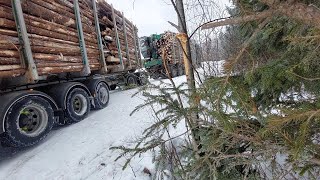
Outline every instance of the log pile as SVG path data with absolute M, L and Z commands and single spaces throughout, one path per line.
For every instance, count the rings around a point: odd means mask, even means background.
M 28 0 L 22 2 L 22 9 L 24 14 L 24 18 L 33 56 L 39 75 L 44 75 L 55 74 L 65 72 L 79 72 L 84 68 L 80 47 L 73 0 Z M 104 1 L 98 3 L 100 27 L 106 54 L 116 57 L 119 57 L 115 35 L 115 27 L 118 31 L 119 35 L 120 48 L 126 66 L 132 62 L 133 65 L 136 61 L 136 55 L 138 54 L 135 47 L 134 37 L 137 33 L 136 28 L 131 22 L 121 16 L 120 12 L 115 10 L 115 14 L 116 27 L 113 24 L 112 11 L 111 6 Z M 26 69 L 24 61 L 21 57 L 19 40 L 12 8 L 11 0 L 0 0 L 0 77 L 24 75 Z M 79 0 L 80 13 L 84 37 L 89 64 L 91 71 L 100 70 L 102 67 L 100 61 L 100 55 L 95 25 L 92 0 Z M 120 61 L 109 62 L 106 55 L 107 65 L 119 64 Z M 127 36 L 128 51 L 127 52 L 124 29 L 125 28 Z
M 156 45 L 158 50 L 158 54 L 160 54 L 161 58 L 164 52 L 166 55 L 166 59 L 165 60 L 170 64 L 174 64 L 183 62 L 183 52 L 181 48 L 180 44 L 177 38 L 176 39 L 176 34 L 168 31 L 167 33 L 166 31 L 156 43 Z
M 39 76 L 53 73 L 68 72 L 74 72 L 81 71 L 83 67 L 82 59 L 79 46 L 79 41 L 75 17 L 72 2 L 60 0 L 30 0 L 26 1 L 23 1 L 22 6 L 26 27 L 29 37 L 34 60 L 38 69 Z M 0 35 L 7 35 L 6 40 L 11 39 L 11 41 L 0 45 L 6 46 L 3 52 L 5 56 L 0 55 L 1 57 L 1 65 L 5 62 L 2 57 L 12 58 L 12 64 L 21 62 L 20 57 L 18 39 L 17 38 L 16 27 L 12 11 L 11 2 L 10 0 L 0 1 L 0 5 L 2 9 L 1 13 L 2 23 Z M 93 69 L 100 69 L 100 64 L 98 60 L 99 54 L 94 25 L 94 17 L 91 9 L 86 2 L 83 0 L 79 2 L 81 13 L 81 17 L 84 34 L 90 67 Z
M 138 60 L 136 59 L 140 57 L 138 54 L 139 50 L 138 47 L 137 28 L 129 20 L 124 17 L 122 13 L 114 9 L 114 14 L 112 11 L 112 6 L 107 3 L 103 0 L 99 0 L 98 3 L 99 10 L 100 28 L 102 33 L 103 39 L 106 45 L 105 50 L 107 56 L 112 56 L 112 58 L 108 58 L 107 63 L 111 68 L 115 65 L 119 65 L 122 57 L 125 68 L 129 68 L 129 66 L 134 67 L 138 65 Z M 117 33 L 119 38 L 119 41 L 117 41 Z M 118 48 L 120 51 L 119 53 Z
M 19 49 L 20 49 L 18 36 L 16 32 L 16 26 L 14 22 L 13 20 L 12 22 L 13 16 L 11 10 L 11 6 L 9 7 L 1 1 L 0 2 L 0 58 L 1 56 L 0 65 L 0 76 L 5 76 L 3 77 L 12 76 L 17 76 L 21 75 L 25 73 L 24 67 L 21 63 L 19 57 Z

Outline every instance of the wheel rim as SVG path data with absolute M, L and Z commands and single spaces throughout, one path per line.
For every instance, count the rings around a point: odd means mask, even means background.
M 35 137 L 37 136 L 44 131 L 47 126 L 48 122 L 48 115 L 45 109 L 42 107 L 35 104 L 33 104 L 25 107 L 21 110 L 18 117 L 17 126 L 20 132 L 21 133 L 27 136 L 31 137 Z
M 128 85 L 136 85 L 135 78 L 133 77 L 129 77 L 128 80 Z
M 108 89 L 106 87 L 102 86 L 100 86 L 98 92 L 98 97 L 100 101 L 102 104 L 106 104 L 108 102 L 109 96 Z
M 85 96 L 81 94 L 79 94 L 75 95 L 72 99 L 72 108 L 76 115 L 80 116 L 84 115 L 87 111 L 88 107 L 87 102 L 87 100 Z

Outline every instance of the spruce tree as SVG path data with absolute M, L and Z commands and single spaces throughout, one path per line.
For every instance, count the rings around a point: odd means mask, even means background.
M 156 118 L 155 123 L 146 130 L 135 146 L 131 147 L 116 147 L 112 148 L 123 150 L 119 157 L 129 157 L 127 163 L 135 156 L 150 150 L 155 150 L 156 170 L 160 172 L 158 177 L 164 178 L 165 170 L 170 170 L 172 179 L 281 179 L 285 178 L 308 179 L 317 179 L 320 175 L 320 50 L 320 27 L 283 14 L 277 14 L 273 16 L 228 26 L 225 33 L 221 35 L 226 59 L 225 72 L 223 76 L 207 78 L 191 97 L 183 84 L 179 85 L 162 83 L 158 86 L 150 84 L 146 86 L 141 91 L 146 99 L 145 104 L 137 107 L 135 111 L 148 107 L 152 109 Z M 230 14 L 235 18 L 254 14 L 276 8 L 275 4 L 285 3 L 292 6 L 301 4 L 314 7 L 320 11 L 320 2 L 316 0 L 277 1 L 263 0 L 238 0 L 234 2 L 235 8 L 230 10 Z M 201 149 L 195 152 L 190 141 L 191 131 L 187 124 L 187 131 L 177 136 L 171 136 L 170 130 L 178 125 L 185 122 L 194 113 L 199 114 L 199 121 L 201 126 L 196 129 L 200 138 Z M 185 105 L 184 101 L 190 100 L 196 102 L 199 106 L 195 108 Z M 185 139 L 177 144 L 173 141 L 180 138 Z

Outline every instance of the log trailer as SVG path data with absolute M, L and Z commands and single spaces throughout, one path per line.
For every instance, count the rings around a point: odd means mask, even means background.
M 171 77 L 175 77 L 180 76 L 185 74 L 183 59 L 183 51 L 177 38 L 176 37 L 176 33 L 166 32 L 162 34 L 154 34 L 148 37 L 146 36 L 140 38 L 140 47 L 143 58 L 144 57 L 143 61 L 143 65 L 149 74 L 153 79 L 163 78 L 167 78 L 168 76 L 165 68 L 165 64 L 167 64 L 169 73 L 171 74 Z M 165 53 L 165 56 L 161 55 Z M 165 57 L 165 59 L 162 58 Z
M 141 63 L 137 29 L 125 16 L 103 0 L 0 0 L 0 120 L 0 131 L 1 141 L 3 145 L 15 147 L 26 147 L 34 145 L 46 137 L 51 130 L 53 126 L 67 124 L 76 123 L 86 118 L 91 109 L 104 109 L 109 103 L 109 89 L 113 89 L 120 84 L 143 84 L 144 80 L 140 73 L 136 71 Z

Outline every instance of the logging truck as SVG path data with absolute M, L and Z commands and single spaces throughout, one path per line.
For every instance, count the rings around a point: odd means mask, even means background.
M 117 85 L 144 84 L 144 75 L 138 71 L 141 60 L 136 26 L 104 0 L 0 0 L 0 7 L 0 94 L 0 133 L 2 145 L 17 147 L 26 147 L 34 145 L 46 137 L 54 125 L 73 124 L 86 118 L 91 109 L 104 109 L 109 103 L 109 90 L 115 89 Z
M 172 78 L 186 74 L 185 73 L 184 69 L 183 56 L 183 51 L 177 38 L 176 37 L 176 33 L 166 32 L 162 34 L 153 34 L 150 36 L 140 37 L 140 47 L 143 58 L 144 57 L 143 61 L 143 65 L 149 74 L 153 79 L 164 78 L 168 78 L 168 73 Z

